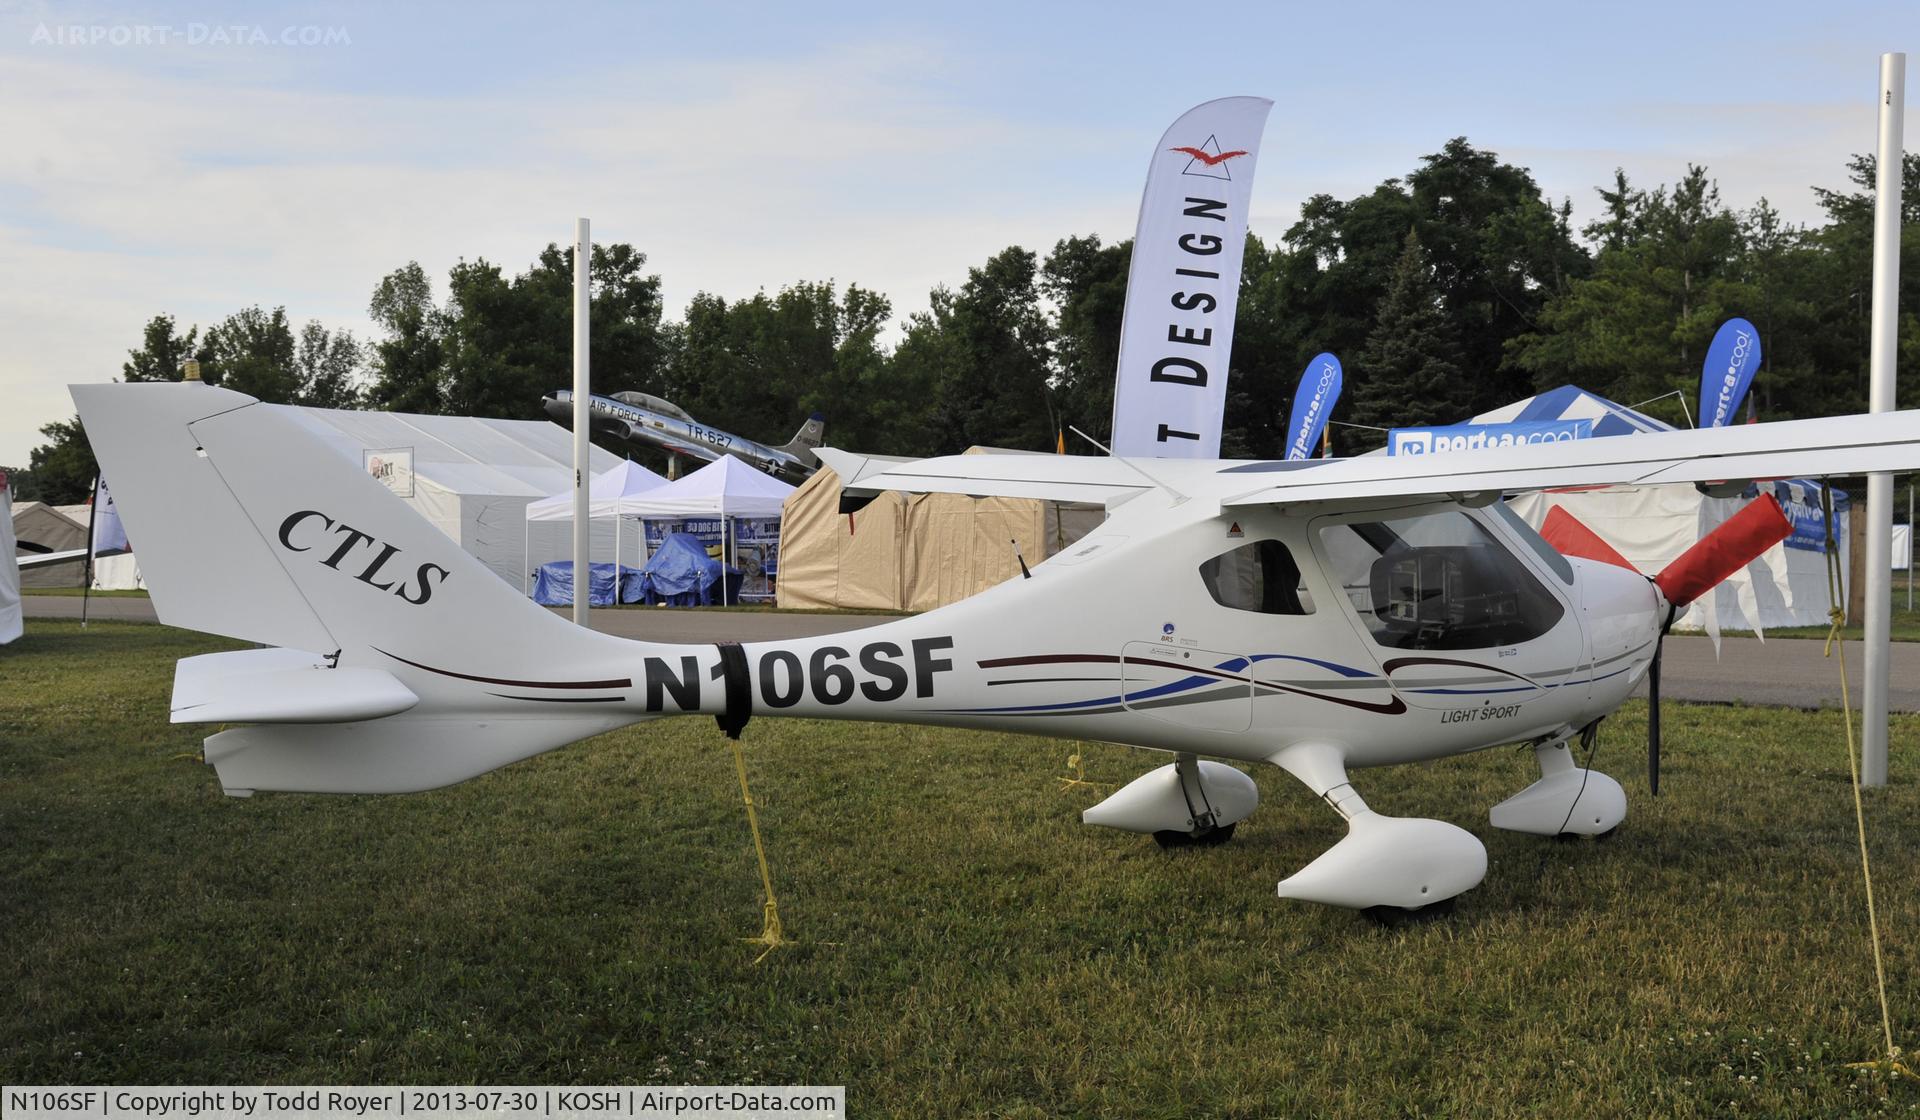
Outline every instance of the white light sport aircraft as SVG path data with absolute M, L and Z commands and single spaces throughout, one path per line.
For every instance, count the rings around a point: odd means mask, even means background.
M 1198 756 L 1278 764 L 1348 821 L 1348 836 L 1279 886 L 1280 895 L 1358 909 L 1417 910 L 1473 888 L 1486 872 L 1485 848 L 1453 823 L 1387 816 L 1369 808 L 1348 780 L 1351 769 L 1431 759 L 1515 742 L 1534 745 L 1543 777 L 1491 810 L 1493 826 L 1544 835 L 1606 833 L 1625 817 L 1625 794 L 1614 779 L 1579 768 L 1568 743 L 1618 707 L 1653 665 L 1673 612 L 1786 532 L 1770 500 L 1749 510 L 1654 580 L 1610 563 L 1562 555 L 1505 509 L 1502 492 L 1552 486 L 1796 477 L 1920 469 L 1920 411 L 1843 417 L 1413 457 L 1256 463 L 979 454 L 899 464 L 836 456 L 851 492 L 897 489 L 1105 502 L 1111 514 L 1098 531 L 1030 572 L 953 606 L 853 633 L 739 645 L 667 645 L 590 633 L 536 606 L 277 407 L 203 384 L 78 385 L 71 391 L 134 540 L 160 621 L 278 648 L 205 655 L 178 663 L 172 720 L 246 724 L 208 737 L 204 751 L 226 791 L 389 793 L 436 788 L 638 720 L 704 712 L 733 736 L 756 714 L 994 728 L 1128 744 L 1176 756 L 1084 813 L 1084 821 L 1191 843 L 1221 841 L 1256 807 L 1256 784 L 1239 770 Z

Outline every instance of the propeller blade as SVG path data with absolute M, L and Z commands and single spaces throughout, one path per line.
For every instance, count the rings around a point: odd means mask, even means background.
M 1772 494 L 1768 493 L 1748 505 L 1689 549 L 1653 578 L 1672 608 L 1677 612 L 1792 533 L 1792 524 Z
M 1648 735 L 1648 776 L 1651 795 L 1657 797 L 1659 790 L 1661 740 L 1661 710 L 1660 687 L 1661 658 L 1663 639 L 1656 639 L 1656 650 L 1649 669 L 1648 684 L 1649 692 Z
M 1564 556 L 1606 563 L 1636 572 L 1636 567 L 1596 533 L 1562 507 L 1556 506 L 1550 509 L 1540 531 L 1541 537 Z

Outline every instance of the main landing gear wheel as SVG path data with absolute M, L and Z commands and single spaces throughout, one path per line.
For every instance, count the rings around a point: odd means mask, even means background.
M 1409 909 L 1390 905 L 1379 905 L 1365 908 L 1361 912 L 1364 917 L 1385 928 L 1398 928 L 1427 922 L 1451 916 L 1455 912 L 1457 899 L 1456 895 L 1430 904 Z
M 1175 830 L 1162 830 L 1152 833 L 1156 842 L 1162 849 L 1169 850 L 1192 847 L 1214 847 L 1225 843 L 1234 835 L 1236 824 L 1228 824 L 1186 832 Z

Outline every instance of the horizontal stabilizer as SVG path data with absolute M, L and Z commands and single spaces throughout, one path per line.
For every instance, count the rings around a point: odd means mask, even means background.
M 447 786 L 584 738 L 637 721 L 635 714 L 602 712 L 570 714 L 566 719 L 526 719 L 407 715 L 372 722 L 320 725 L 252 725 L 224 731 L 205 740 L 204 757 L 217 771 L 224 791 L 240 797 L 261 790 L 296 792 L 375 794 L 418 792 Z
M 418 696 L 388 672 L 375 668 L 332 668 L 323 657 L 305 651 L 273 648 L 196 656 L 177 662 L 171 716 L 172 723 L 323 723 L 374 720 L 406 711 L 418 704 Z

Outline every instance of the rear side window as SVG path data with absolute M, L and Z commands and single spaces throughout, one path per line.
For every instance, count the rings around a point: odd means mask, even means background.
M 1275 615 L 1305 615 L 1314 612 L 1311 597 L 1303 585 L 1299 568 L 1284 543 L 1270 539 L 1250 542 L 1204 562 L 1199 570 L 1202 581 L 1215 602 L 1230 609 Z

